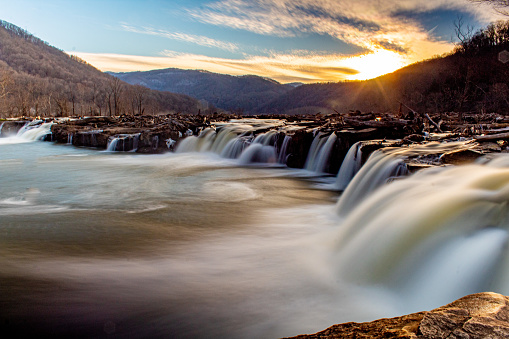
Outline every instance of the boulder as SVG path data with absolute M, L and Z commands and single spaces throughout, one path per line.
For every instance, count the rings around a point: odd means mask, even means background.
M 484 155 L 483 153 L 475 150 L 467 149 L 462 150 L 458 150 L 445 153 L 440 157 L 440 161 L 445 164 L 459 165 L 471 163 L 480 157 Z
M 509 297 L 490 292 L 485 292 L 466 296 L 446 305 L 428 312 L 420 312 L 393 318 L 381 319 L 370 322 L 360 323 L 353 322 L 335 325 L 323 331 L 314 334 L 292 337 L 301 339 L 308 338 L 398 338 L 427 339 L 450 338 L 509 338 Z

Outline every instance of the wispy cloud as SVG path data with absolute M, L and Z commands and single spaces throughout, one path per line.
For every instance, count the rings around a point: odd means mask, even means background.
M 433 31 L 427 31 L 417 20 L 394 15 L 403 12 L 427 12 L 439 9 L 451 9 L 470 13 L 485 21 L 489 21 L 495 18 L 494 12 L 468 2 L 464 0 L 410 0 L 406 1 L 390 0 L 349 0 L 342 1 L 320 0 L 260 0 L 255 2 L 247 0 L 220 0 L 207 5 L 199 9 L 191 9 L 187 13 L 196 20 L 205 23 L 253 32 L 259 34 L 286 37 L 312 33 L 326 34 L 345 42 L 365 48 L 373 51 L 381 48 L 402 53 L 414 53 L 415 46 L 423 42 L 427 43 L 433 40 Z
M 339 54 L 317 54 L 300 52 L 287 54 L 273 53 L 267 56 L 248 56 L 242 59 L 217 58 L 201 55 L 164 51 L 164 56 L 158 57 L 136 56 L 112 54 L 72 53 L 83 59 L 102 70 L 118 72 L 141 71 L 174 67 L 185 69 L 201 69 L 224 74 L 239 75 L 252 74 L 271 78 L 284 83 L 297 81 L 307 83 L 337 81 L 353 79 L 365 79 L 375 77 L 396 70 L 406 64 L 405 57 L 395 51 L 379 50 L 366 55 L 346 56 Z
M 157 29 L 149 27 L 137 27 L 130 25 L 126 23 L 121 23 L 122 29 L 126 31 L 141 34 L 159 36 L 164 38 L 196 44 L 202 46 L 223 49 L 231 52 L 235 52 L 239 50 L 239 48 L 236 44 L 229 42 L 218 40 L 204 36 L 188 34 L 180 32 L 172 32 L 165 30 L 161 29 Z

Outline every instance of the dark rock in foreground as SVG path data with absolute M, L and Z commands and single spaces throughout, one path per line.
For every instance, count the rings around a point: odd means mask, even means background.
M 494 293 L 486 292 L 466 296 L 446 305 L 428 312 L 421 312 L 393 318 L 375 320 L 371 322 L 359 323 L 353 322 L 335 325 L 323 331 L 309 335 L 300 335 L 293 338 L 421 338 L 425 339 L 444 338 L 509 338 L 509 297 Z

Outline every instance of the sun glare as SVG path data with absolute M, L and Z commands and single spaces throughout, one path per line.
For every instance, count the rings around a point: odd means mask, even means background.
M 359 73 L 346 77 L 350 80 L 365 80 L 375 78 L 382 75 L 393 72 L 407 64 L 405 57 L 399 53 L 383 49 L 378 49 L 371 53 L 349 58 L 344 60 L 343 65 L 358 70 Z

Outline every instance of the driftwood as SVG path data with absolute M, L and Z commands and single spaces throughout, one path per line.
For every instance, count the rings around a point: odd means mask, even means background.
M 422 115 L 423 114 L 420 114 L 405 104 L 401 102 L 399 103 L 404 106 L 415 114 L 417 115 L 421 115 L 425 117 L 437 130 L 439 132 L 443 132 L 441 129 L 439 124 L 438 124 L 426 113 Z
M 440 125 L 433 121 L 431 117 L 426 113 L 425 112 L 424 117 L 426 117 L 429 121 L 437 130 L 437 131 L 442 132 L 443 132 L 440 127 Z
M 372 128 L 383 128 L 381 127 L 389 128 L 393 128 L 397 127 L 406 126 L 409 122 L 405 120 L 379 121 L 367 121 L 359 120 L 355 118 L 344 118 L 344 120 L 345 124 L 353 127 Z
M 474 139 L 478 141 L 493 141 L 498 140 L 509 139 L 509 132 L 505 132 L 507 133 L 500 133 L 487 135 L 483 135 L 475 136 Z

